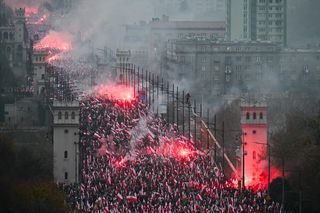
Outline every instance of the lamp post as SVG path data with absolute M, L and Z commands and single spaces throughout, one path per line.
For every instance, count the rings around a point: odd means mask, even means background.
M 245 132 L 242 132 L 242 187 L 244 191 L 245 189 L 245 154 L 246 156 L 245 151 L 245 143 L 244 138 Z

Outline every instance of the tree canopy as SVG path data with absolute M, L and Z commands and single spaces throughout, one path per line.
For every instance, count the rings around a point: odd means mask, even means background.
M 272 136 L 272 154 L 279 157 L 274 159 L 276 163 L 281 164 L 280 161 L 284 159 L 285 165 L 285 171 L 289 174 L 288 179 L 294 190 L 298 191 L 302 190 L 303 194 L 303 200 L 312 203 L 312 212 L 320 212 L 320 203 L 318 202 L 320 197 L 320 115 L 314 115 L 306 113 L 302 111 L 293 111 L 288 113 L 287 113 L 285 126 Z
M 58 190 L 57 186 L 52 182 L 50 173 L 52 173 L 52 167 L 45 164 L 45 160 L 40 157 L 33 152 L 26 148 L 17 149 L 13 140 L 6 136 L 0 134 L 0 187 L 1 191 L 0 196 L 0 212 L 50 212 L 54 213 L 59 212 L 68 212 L 70 208 L 66 205 L 64 194 Z

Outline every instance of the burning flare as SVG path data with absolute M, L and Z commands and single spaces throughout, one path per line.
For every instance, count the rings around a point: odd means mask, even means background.
M 70 34 L 61 32 L 50 31 L 48 35 L 47 35 L 34 46 L 34 49 L 37 50 L 43 50 L 47 49 L 56 50 L 64 52 L 68 52 L 71 51 L 72 47 L 72 38 Z
M 134 89 L 131 87 L 127 87 L 124 85 L 101 85 L 96 87 L 95 92 L 96 92 L 98 96 L 113 100 L 119 101 L 130 102 L 135 100 L 134 93 Z

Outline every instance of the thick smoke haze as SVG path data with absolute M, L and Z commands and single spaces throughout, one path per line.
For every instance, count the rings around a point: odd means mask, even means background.
M 288 8 L 287 10 L 288 14 L 287 21 L 288 21 L 287 25 L 288 33 L 287 31 L 288 42 L 288 46 L 293 47 L 305 47 L 309 44 L 314 45 L 320 44 L 320 27 L 319 23 L 320 17 L 320 0 L 287 0 Z
M 47 2 L 48 2 L 48 1 L 48 0 L 5 0 L 4 2 L 9 6 L 12 8 L 25 7 L 27 6 L 38 7 Z M 49 3 L 50 1 L 50 0 L 49 1 Z
M 81 1 L 74 9 L 53 24 L 56 31 L 71 33 L 79 43 L 78 43 L 81 47 L 83 41 L 90 42 L 92 47 L 97 47 L 101 48 L 107 46 L 113 49 L 121 47 L 121 43 L 124 33 L 124 25 L 140 21 L 141 20 L 149 20 L 153 17 L 152 8 L 152 4 L 147 0 L 134 1 L 126 0 L 95 0 L 91 1 Z

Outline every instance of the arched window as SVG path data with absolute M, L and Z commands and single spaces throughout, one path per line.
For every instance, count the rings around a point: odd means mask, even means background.
M 256 112 L 254 112 L 253 115 L 253 119 L 255 120 L 257 116 Z
M 246 119 L 249 120 L 250 118 L 250 113 L 248 111 L 246 114 Z
M 65 119 L 68 119 L 69 115 L 67 111 L 65 113 Z
M 68 151 L 64 151 L 64 158 L 68 158 Z
M 261 119 L 263 119 L 263 114 L 264 113 L 260 112 L 259 117 Z
M 58 119 L 60 120 L 62 117 L 62 113 L 60 112 L 58 112 Z
M 72 112 L 71 115 L 71 119 L 75 119 L 75 112 Z

